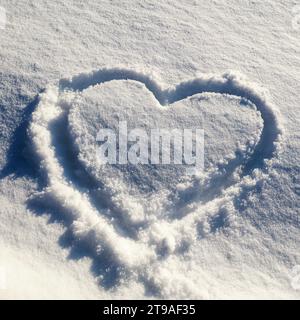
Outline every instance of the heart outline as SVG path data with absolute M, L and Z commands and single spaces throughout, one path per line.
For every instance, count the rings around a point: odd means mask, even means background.
M 55 158 L 55 152 L 51 142 L 51 135 L 49 131 L 49 123 L 68 110 L 59 110 L 57 103 L 58 98 L 61 92 L 71 91 L 75 92 L 82 91 L 88 87 L 113 80 L 132 80 L 141 82 L 150 90 L 161 105 L 170 104 L 199 93 L 210 92 L 234 95 L 248 100 L 255 104 L 263 119 L 264 125 L 260 139 L 254 150 L 251 158 L 245 167 L 239 183 L 226 189 L 226 198 L 232 200 L 240 191 L 244 184 L 248 186 L 257 183 L 258 179 L 265 179 L 268 175 L 268 171 L 281 148 L 283 131 L 278 110 L 271 102 L 266 92 L 246 80 L 242 76 L 229 72 L 220 76 L 204 75 L 195 79 L 183 82 L 174 87 L 164 88 L 151 76 L 145 73 L 123 68 L 105 68 L 89 73 L 84 73 L 69 79 L 61 79 L 57 86 L 50 86 L 40 95 L 38 106 L 32 116 L 32 121 L 29 128 L 29 133 L 35 147 L 36 153 L 40 160 L 41 168 L 46 175 L 47 187 L 38 196 L 44 198 L 46 194 L 50 200 L 57 202 L 70 215 L 73 222 L 71 228 L 75 236 L 85 239 L 97 251 L 97 247 L 100 243 L 109 248 L 118 263 L 129 268 L 151 262 L 156 256 L 155 249 L 147 247 L 147 243 L 136 243 L 117 234 L 112 225 L 98 214 L 95 215 L 94 209 L 89 203 L 88 197 L 77 190 L 64 179 L 63 170 Z M 222 199 L 215 199 L 209 203 L 209 207 L 220 207 L 224 198 L 224 194 Z M 197 209 L 193 215 L 187 215 L 190 222 L 197 214 Z M 131 254 L 124 253 L 127 251 L 131 252 Z M 207 210 L 212 210 L 207 206 Z

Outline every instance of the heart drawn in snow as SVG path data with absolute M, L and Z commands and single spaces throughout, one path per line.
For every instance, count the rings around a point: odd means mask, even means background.
M 221 76 L 203 76 L 180 84 L 171 88 L 164 88 L 149 75 L 130 70 L 114 68 L 100 70 L 60 81 L 58 86 L 51 86 L 42 94 L 37 108 L 33 115 L 29 131 L 43 170 L 47 178 L 47 186 L 39 196 L 51 203 L 56 203 L 73 222 L 71 227 L 74 234 L 80 239 L 84 239 L 98 251 L 100 247 L 110 251 L 115 260 L 124 266 L 134 266 L 149 262 L 160 254 L 179 250 L 181 240 L 187 236 L 193 237 L 194 226 L 208 215 L 214 215 L 227 206 L 232 206 L 244 186 L 249 187 L 267 175 L 268 169 L 280 148 L 281 134 L 278 112 L 262 89 L 246 81 L 243 77 L 228 73 Z M 205 170 L 193 176 L 186 174 L 186 165 L 97 165 L 97 149 L 96 136 L 99 129 L 108 128 L 117 130 L 120 121 L 126 121 L 127 129 L 143 128 L 149 134 L 149 129 L 205 129 Z

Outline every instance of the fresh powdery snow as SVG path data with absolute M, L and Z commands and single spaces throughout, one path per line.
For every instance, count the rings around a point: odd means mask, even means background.
M 300 293 L 300 49 L 300 2 L 291 0 L 131 1 L 106 0 L 72 1 L 0 0 L 0 137 L 0 299 L 300 299 Z

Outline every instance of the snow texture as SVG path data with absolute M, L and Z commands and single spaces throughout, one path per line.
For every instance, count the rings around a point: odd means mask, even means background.
M 154 298 L 210 299 L 218 298 L 299 298 L 299 291 L 291 284 L 291 270 L 300 263 L 299 248 L 299 176 L 299 119 L 298 112 L 300 35 L 293 23 L 293 1 L 196 1 L 166 1 L 159 3 L 144 1 L 84 1 L 39 1 L 17 1 L 0 1 L 0 7 L 6 8 L 6 25 L 0 32 L 2 69 L 0 77 L 1 137 L 0 204 L 0 275 L 5 281 L 5 286 L 0 284 L 0 298 L 79 298 L 83 299 Z M 205 133 L 204 171 L 188 177 L 182 166 L 98 166 L 96 159 L 96 134 L 100 127 L 116 128 L 119 119 L 125 119 L 131 128 L 203 128 Z

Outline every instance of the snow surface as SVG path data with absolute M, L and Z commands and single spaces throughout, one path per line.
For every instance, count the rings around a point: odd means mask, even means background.
M 0 269 L 6 285 L 0 284 L 0 297 L 4 299 L 15 298 L 93 299 L 144 298 L 222 299 L 235 298 L 300 298 L 300 292 L 291 285 L 291 272 L 293 267 L 300 264 L 300 208 L 299 127 L 300 33 L 293 25 L 295 1 L 241 1 L 108 1 L 0 1 L 0 7 L 6 8 L 7 24 L 0 34 L 1 51 L 0 102 L 1 151 L 0 156 Z M 194 127 L 201 124 L 205 131 L 205 171 L 197 176 L 185 177 L 181 169 L 173 166 L 167 168 L 137 167 L 124 170 L 99 167 L 95 161 L 95 137 L 100 125 L 116 126 L 116 116 L 127 119 L 130 125 L 151 128 L 155 124 L 164 127 Z

